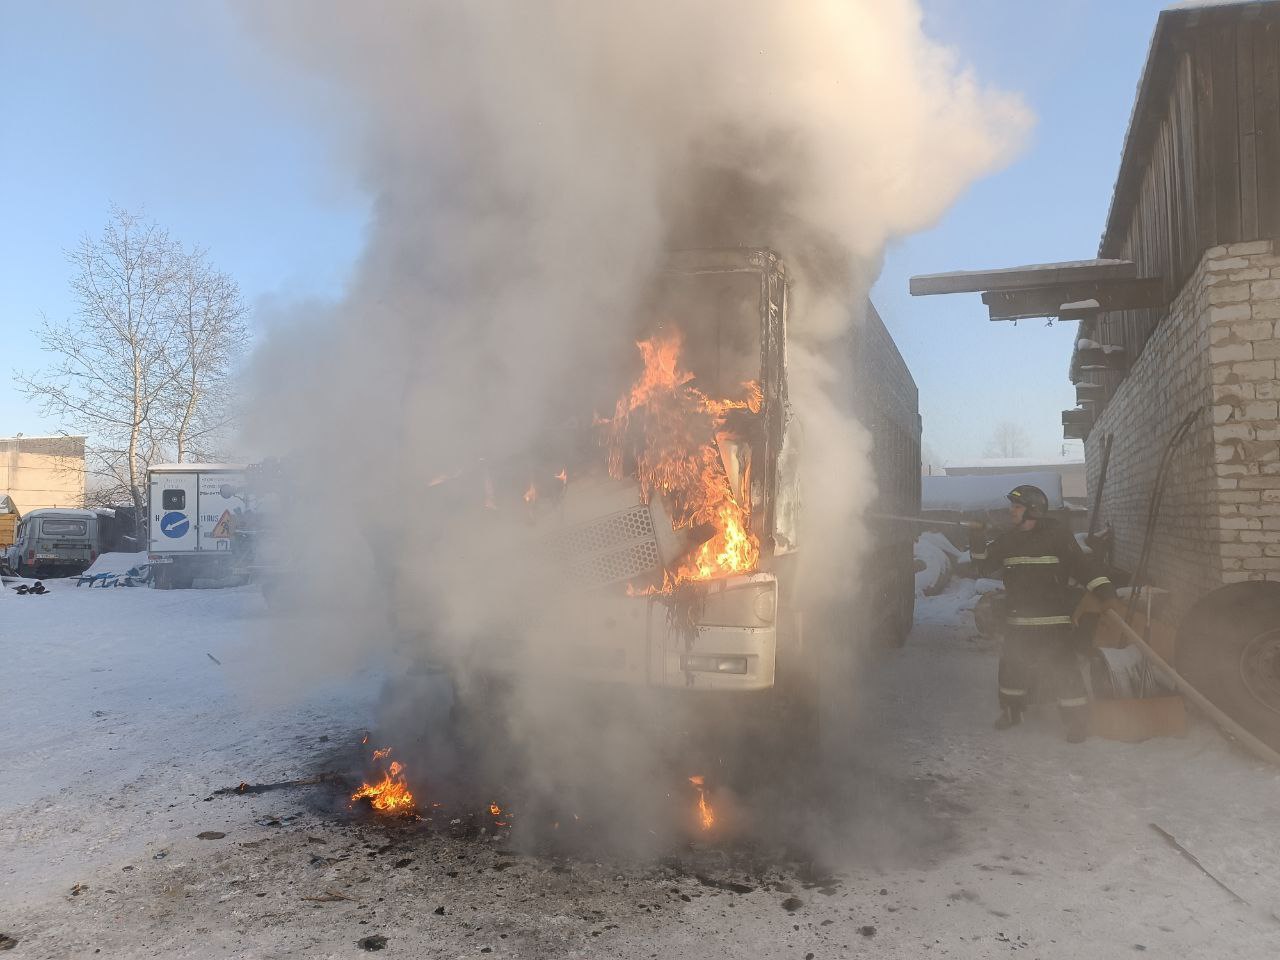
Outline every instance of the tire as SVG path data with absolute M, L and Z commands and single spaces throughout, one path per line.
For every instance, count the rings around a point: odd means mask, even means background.
M 1177 638 L 1176 667 L 1190 684 L 1241 726 L 1275 749 L 1280 750 L 1280 583 L 1258 581 L 1229 585 L 1202 599 L 1182 621 Z

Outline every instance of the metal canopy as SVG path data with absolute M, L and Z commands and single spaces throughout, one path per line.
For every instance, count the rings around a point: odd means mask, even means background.
M 927 295 L 1021 289 L 1070 283 L 1081 284 L 1097 281 L 1137 278 L 1136 263 L 1126 260 L 1094 259 L 1088 260 L 1038 264 L 988 270 L 966 271 L 914 276 L 910 278 L 910 294 L 915 295 Z
M 1134 261 L 1103 259 L 1040 264 L 992 270 L 955 272 L 911 277 L 910 292 L 915 295 L 979 292 L 992 320 L 1011 320 L 1039 317 L 1056 317 L 1069 320 L 1089 319 L 1103 312 L 1164 306 L 1163 284 L 1160 278 L 1138 278 Z

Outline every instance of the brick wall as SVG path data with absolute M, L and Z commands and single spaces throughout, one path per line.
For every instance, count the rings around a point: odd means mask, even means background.
M 1115 435 L 1101 513 L 1116 531 L 1116 564 L 1132 572 L 1139 558 L 1149 501 L 1164 448 L 1178 423 L 1197 406 L 1206 406 L 1173 461 L 1151 555 L 1150 580 L 1170 592 L 1175 614 L 1183 612 L 1196 599 L 1222 583 L 1251 579 L 1280 579 L 1280 384 L 1277 380 L 1277 361 L 1280 357 L 1280 261 L 1269 239 L 1209 249 L 1093 427 L 1086 442 L 1090 495 L 1096 491 L 1105 435 Z

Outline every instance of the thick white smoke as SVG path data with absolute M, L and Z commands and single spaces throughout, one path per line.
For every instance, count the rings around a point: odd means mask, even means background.
M 837 399 L 849 391 L 835 345 L 857 321 L 887 240 L 931 224 L 970 182 L 1007 161 L 1029 126 L 1018 100 L 986 89 L 943 47 L 925 38 L 914 0 L 814 0 L 800 5 L 736 0 L 622 2 L 405 0 L 366 6 L 342 2 L 245 5 L 244 19 L 269 54 L 321 77 L 360 116 L 350 132 L 361 178 L 377 202 L 367 249 L 347 299 L 322 316 L 305 315 L 269 336 L 256 365 L 257 408 L 273 411 L 250 432 L 256 447 L 303 463 L 295 503 L 355 518 L 364 551 L 382 564 L 330 625 L 363 646 L 387 636 L 382 588 L 394 583 L 401 624 L 459 636 L 481 633 L 518 614 L 518 585 L 496 569 L 478 577 L 465 543 L 413 522 L 431 479 L 476 461 L 524 449 L 570 408 L 589 416 L 594 399 L 632 357 L 630 321 L 641 286 L 666 249 L 694 246 L 769 246 L 781 252 L 795 275 L 791 336 L 791 396 L 805 429 L 804 564 L 819 589 L 823 569 L 847 577 L 860 542 L 857 514 L 874 482 L 860 431 Z M 353 542 L 328 530 L 300 551 L 316 565 L 351 567 Z

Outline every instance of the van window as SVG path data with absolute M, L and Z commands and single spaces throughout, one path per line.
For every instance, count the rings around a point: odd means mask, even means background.
M 43 518 L 41 522 L 41 531 L 44 536 L 65 536 L 79 537 L 87 535 L 87 520 Z
M 162 506 L 164 510 L 181 510 L 185 509 L 186 491 L 182 489 L 165 489 L 162 494 Z

